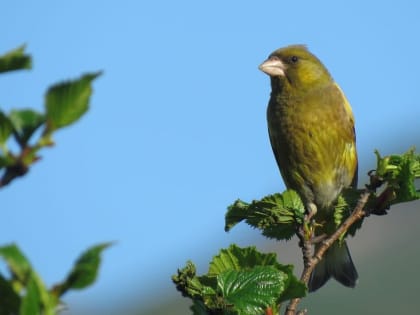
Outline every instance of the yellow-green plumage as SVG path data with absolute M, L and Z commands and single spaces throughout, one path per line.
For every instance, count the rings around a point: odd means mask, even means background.
M 317 229 L 316 234 L 324 233 L 333 219 L 331 209 L 342 188 L 357 184 L 357 156 L 355 143 L 354 119 L 350 106 L 341 90 L 320 61 L 303 46 L 295 45 L 275 50 L 259 68 L 270 76 L 272 90 L 267 112 L 268 128 L 272 148 L 283 178 L 287 187 L 296 190 L 304 201 L 309 211 L 317 210 L 315 217 L 316 222 L 324 222 L 324 226 Z M 316 268 L 309 283 L 309 289 L 313 291 L 319 288 L 332 276 L 345 285 L 353 288 L 357 279 L 357 274 L 345 243 L 332 245 L 321 263 Z

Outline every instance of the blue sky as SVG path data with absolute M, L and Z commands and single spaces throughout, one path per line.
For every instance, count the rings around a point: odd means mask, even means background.
M 135 296 L 139 303 L 146 303 L 153 294 L 172 287 L 169 276 L 188 259 L 196 261 L 202 270 L 220 247 L 236 242 L 242 245 L 251 244 L 256 232 L 242 226 L 227 234 L 223 232 L 225 207 L 238 198 L 248 200 L 284 189 L 268 140 L 265 115 L 269 92 L 269 79 L 256 68 L 274 49 L 290 44 L 303 43 L 323 61 L 346 94 L 354 110 L 361 170 L 373 167 L 373 150 L 377 148 L 387 154 L 397 147 L 404 151 L 418 137 L 420 52 L 418 2 L 414 1 L 219 1 L 16 1 L 3 4 L 0 22 L 0 51 L 5 52 L 24 43 L 34 60 L 33 71 L 0 76 L 0 107 L 5 110 L 30 107 L 42 110 L 45 88 L 58 81 L 77 77 L 85 72 L 103 70 L 105 74 L 95 82 L 90 111 L 80 122 L 56 134 L 56 148 L 42 152 L 43 159 L 33 167 L 27 176 L 1 191 L 3 225 L 1 243 L 17 242 L 49 285 L 63 278 L 78 254 L 89 245 L 114 239 L 117 244 L 106 252 L 99 282 L 84 293 L 71 293 L 65 300 L 75 304 L 91 303 L 93 308 L 107 307 L 105 296 L 122 303 L 127 295 Z

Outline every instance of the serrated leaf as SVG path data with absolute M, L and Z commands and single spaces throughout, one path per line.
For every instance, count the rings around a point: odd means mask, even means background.
M 305 284 L 299 280 L 291 273 L 289 275 L 285 290 L 282 293 L 278 299 L 277 302 L 279 304 L 285 301 L 296 298 L 301 298 L 306 296 L 307 292 L 307 288 Z
M 26 69 L 31 69 L 32 65 L 31 59 L 30 55 L 24 54 L 25 44 L 13 50 L 8 52 L 0 57 L 0 73 L 17 70 Z
M 11 134 L 12 134 L 13 128 L 13 127 L 8 117 L 1 111 L 0 112 L 0 146 L 3 146 L 6 142 Z
M 210 264 L 208 274 L 214 276 L 229 270 L 234 270 L 238 271 L 243 270 L 251 270 L 256 267 L 263 266 L 273 267 L 282 272 L 286 275 L 284 292 L 278 297 L 278 303 L 293 298 L 302 297 L 306 295 L 306 286 L 295 277 L 293 273 L 293 266 L 280 264 L 278 261 L 275 253 L 261 253 L 257 251 L 255 247 L 241 248 L 233 244 L 227 249 L 222 249 L 217 256 L 214 257 Z
M 381 181 L 386 183 L 386 187 L 382 193 L 378 196 L 374 210 L 380 214 L 384 214 L 390 205 L 420 199 L 420 190 L 416 188 L 416 182 L 420 177 L 420 155 L 415 153 L 414 148 L 401 155 L 392 155 L 381 157 L 378 151 L 374 151 L 377 157 L 377 167 L 375 176 L 381 179 Z
M 177 289 L 182 292 L 183 296 L 190 297 L 194 302 L 193 310 L 195 314 L 199 315 L 208 314 L 255 314 L 253 313 L 246 313 L 245 305 L 240 305 L 239 310 L 233 303 L 236 299 L 240 300 L 240 295 L 248 292 L 243 285 L 242 281 L 257 281 L 252 283 L 247 283 L 247 288 L 268 285 L 268 291 L 262 292 L 254 297 L 254 300 L 250 301 L 244 300 L 246 303 L 250 302 L 251 312 L 270 306 L 278 307 L 279 303 L 285 300 L 297 297 L 302 297 L 306 295 L 306 286 L 293 275 L 293 266 L 289 265 L 283 265 L 277 262 L 276 254 L 272 253 L 267 254 L 258 252 L 254 247 L 241 248 L 233 244 L 227 249 L 222 249 L 217 256 L 215 256 L 210 264 L 209 271 L 206 275 L 197 277 L 195 267 L 190 261 L 185 268 L 178 270 L 178 274 L 172 277 L 173 281 L 177 285 Z M 271 292 L 271 283 L 265 282 L 267 274 L 267 270 L 270 275 L 274 269 L 277 275 L 281 274 L 281 282 L 276 282 L 280 287 L 281 292 Z M 233 285 L 240 285 L 233 295 Z M 230 285 L 225 288 L 223 283 Z M 226 299 L 227 295 L 233 299 Z M 264 298 L 264 294 L 270 295 Z M 270 305 L 264 304 L 270 301 Z M 254 302 L 259 304 L 256 306 Z
M 99 72 L 83 75 L 80 79 L 57 84 L 48 89 L 45 99 L 45 102 L 48 133 L 71 124 L 78 120 L 88 109 L 89 105 L 89 101 L 92 91 L 91 82 L 101 74 L 101 72 Z
M 16 139 L 21 146 L 25 145 L 33 134 L 45 121 L 45 116 L 40 113 L 30 109 L 25 109 L 21 110 L 14 110 L 10 112 L 9 117 L 11 123 L 15 132 Z
M 398 203 L 412 201 L 420 198 L 420 193 L 417 189 L 415 185 L 415 180 L 419 177 L 420 169 L 420 155 L 416 155 L 414 149 L 412 149 L 402 155 L 398 165 L 399 173 L 395 180 L 395 186 L 396 198 L 392 203 Z
M 239 199 L 237 199 L 232 205 L 228 206 L 227 212 L 225 216 L 225 231 L 228 232 L 233 227 L 237 224 L 246 219 L 248 215 L 248 211 L 250 204 L 243 201 Z
M 297 211 L 297 215 L 302 219 L 305 212 L 305 208 L 301 199 L 295 190 L 286 190 L 286 191 L 282 193 L 282 197 L 283 207 L 288 208 L 286 209 Z
M 278 240 L 290 239 L 295 233 L 296 229 L 296 225 L 302 222 L 305 210 L 302 201 L 296 192 L 292 190 L 288 190 L 281 194 L 275 194 L 267 196 L 259 200 L 255 200 L 249 203 L 238 200 L 228 208 L 225 218 L 225 230 L 228 231 L 235 225 L 244 219 L 250 225 L 261 230 L 263 235 L 270 238 L 274 238 Z
M 69 274 L 64 283 L 57 285 L 55 289 L 58 293 L 58 296 L 60 296 L 69 289 L 82 289 L 94 283 L 97 277 L 99 267 L 101 260 L 101 255 L 103 250 L 109 247 L 113 243 L 104 243 L 92 247 L 87 250 L 78 258 Z
M 201 295 L 203 289 L 203 285 L 201 284 L 199 280 L 196 276 L 196 268 L 194 264 L 190 261 L 188 261 L 185 267 L 181 269 L 178 269 L 177 275 L 172 275 L 172 280 L 175 284 L 177 288 L 182 294 L 184 296 L 192 297 L 193 298 Z
M 172 280 L 176 286 L 177 290 L 181 292 L 184 297 L 189 297 L 195 302 L 201 302 L 196 305 L 197 308 L 200 305 L 199 309 L 204 310 L 203 309 L 217 308 L 218 303 L 216 295 L 217 281 L 216 277 L 210 277 L 206 275 L 199 277 L 196 276 L 196 270 L 195 266 L 192 262 L 188 261 L 185 267 L 178 270 L 177 274 L 172 276 Z M 198 312 L 198 308 L 196 311 Z
M 278 267 L 282 266 L 276 262 L 276 254 L 272 253 L 262 253 L 258 252 L 254 246 L 251 247 L 241 248 L 233 244 L 226 249 L 221 249 L 218 255 L 214 257 L 210 264 L 208 275 L 216 275 L 228 270 L 239 270 L 248 268 L 252 268 L 256 266 L 266 266 L 275 265 Z
M 226 306 L 232 305 L 232 308 L 240 315 L 258 315 L 263 314 L 266 308 L 275 304 L 278 297 L 285 288 L 285 283 L 287 279 L 287 275 L 273 267 L 267 266 L 260 266 L 250 270 L 241 270 L 243 271 L 232 270 L 226 271 L 218 276 L 218 288 L 226 302 Z
M 337 200 L 337 202 L 334 208 L 333 219 L 334 217 L 334 225 L 331 224 L 330 226 L 325 228 L 324 231 L 329 234 L 336 230 L 352 213 L 363 191 L 351 188 L 343 190 Z M 347 231 L 347 232 L 340 237 L 340 242 L 344 239 L 347 234 L 354 236 L 357 230 L 361 228 L 364 218 L 362 218 L 352 225 Z
M 0 255 L 6 262 L 9 268 L 13 273 L 16 278 L 22 283 L 26 283 L 27 280 L 32 268 L 29 262 L 20 250 L 15 244 L 10 244 L 12 245 L 8 245 L 0 247 Z

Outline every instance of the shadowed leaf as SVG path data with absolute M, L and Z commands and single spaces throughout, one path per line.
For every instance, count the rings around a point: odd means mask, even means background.
M 11 122 L 9 118 L 1 111 L 0 112 L 0 145 L 4 145 L 13 131 L 13 127 Z
M 87 250 L 78 258 L 73 267 L 71 271 L 64 282 L 56 285 L 52 290 L 56 296 L 60 296 L 70 289 L 82 289 L 94 283 L 97 277 L 99 267 L 101 260 L 101 255 L 103 251 L 107 248 L 113 244 L 111 243 L 104 243 L 92 247 Z
M 24 109 L 22 110 L 14 110 L 10 112 L 9 118 L 13 126 L 15 132 L 16 140 L 19 142 L 21 146 L 25 145 L 33 134 L 45 121 L 44 115 L 33 110 L 29 109 Z
M 19 309 L 20 303 L 20 297 L 14 290 L 11 282 L 4 279 L 2 275 L 0 275 L 0 315 L 4 315 L 17 314 Z
M 1 56 L 0 57 L 0 73 L 17 70 L 26 69 L 31 69 L 32 65 L 31 59 L 30 55 L 24 54 L 25 46 L 23 45 Z

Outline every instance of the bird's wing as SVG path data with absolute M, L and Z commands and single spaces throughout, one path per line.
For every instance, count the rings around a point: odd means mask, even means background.
M 348 150 L 353 152 L 348 152 L 347 156 L 351 156 L 355 157 L 356 161 L 356 166 L 352 181 L 351 186 L 355 188 L 357 187 L 358 177 L 358 163 L 357 159 L 356 146 L 355 148 L 356 142 L 355 123 L 355 119 L 350 104 L 347 99 L 344 93 L 340 87 L 337 83 L 333 83 L 338 90 L 341 95 L 342 96 L 344 109 L 350 121 L 349 125 L 351 129 L 352 140 L 354 140 L 349 145 L 347 149 Z

